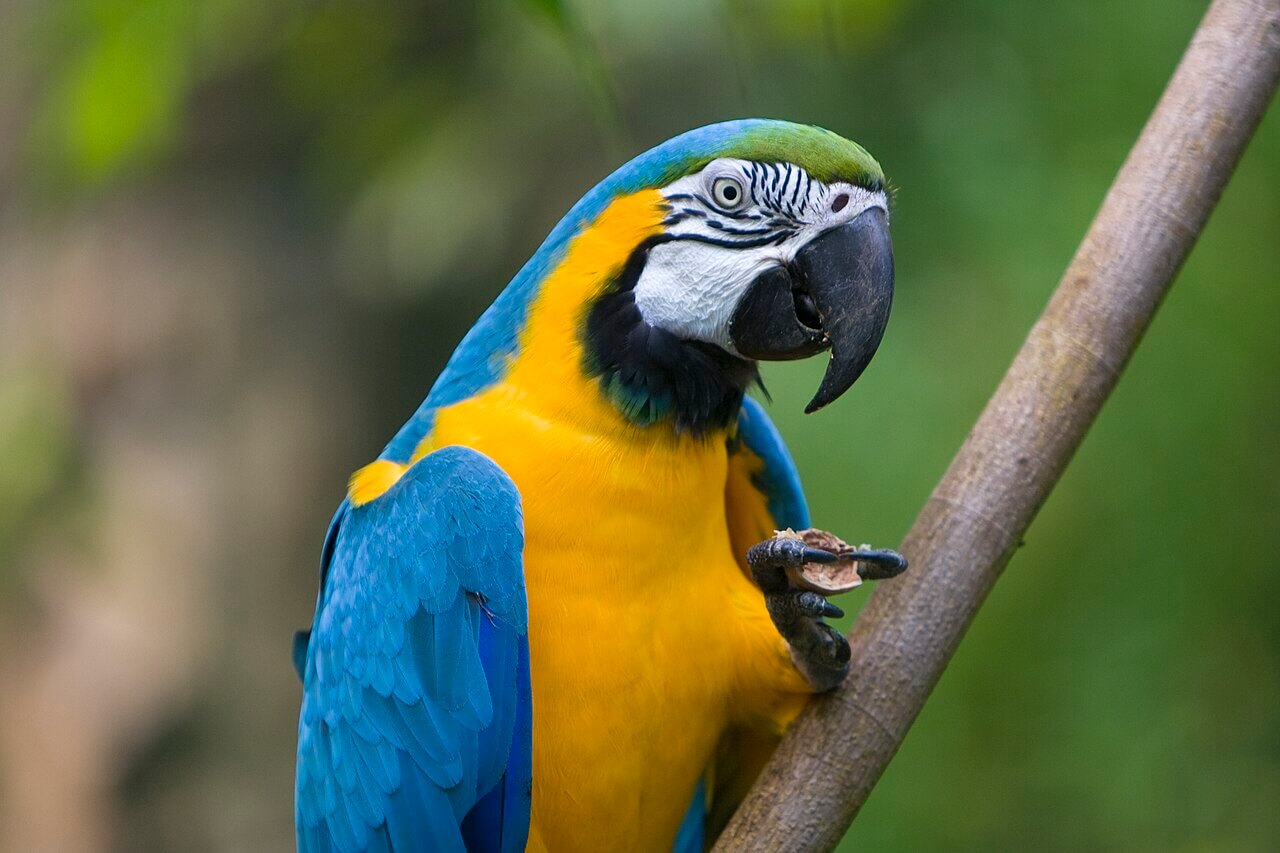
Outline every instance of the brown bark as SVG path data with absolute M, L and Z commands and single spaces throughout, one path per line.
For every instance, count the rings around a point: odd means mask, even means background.
M 905 576 L 876 589 L 851 633 L 852 675 L 840 689 L 811 703 L 792 728 L 717 843 L 716 850 L 801 851 L 831 849 L 837 844 L 907 733 L 977 611 L 1097 415 L 1215 205 L 1280 79 L 1280 0 L 1214 0 L 1154 112 L 1121 169 L 1050 302 L 949 469 L 922 510 L 902 547 L 913 566 Z

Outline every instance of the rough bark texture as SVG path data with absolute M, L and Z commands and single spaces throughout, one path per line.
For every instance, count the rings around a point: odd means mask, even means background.
M 876 589 L 852 631 L 852 675 L 839 690 L 812 702 L 791 730 L 716 845 L 717 850 L 808 851 L 834 848 L 902 741 L 979 608 L 1101 408 L 1211 212 L 1274 91 L 1280 74 L 1280 0 L 1216 0 L 1208 11 L 1160 101 L 1118 175 L 1051 300 L 951 466 L 921 512 L 901 548 L 913 565 L 905 576 Z

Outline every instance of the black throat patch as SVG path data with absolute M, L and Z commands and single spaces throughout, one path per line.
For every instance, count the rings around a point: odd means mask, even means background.
M 637 248 L 608 289 L 589 306 L 583 331 L 585 347 L 584 370 L 599 381 L 603 392 L 628 419 L 643 427 L 669 419 L 678 431 L 700 436 L 726 428 L 737 419 L 744 393 L 751 384 L 761 384 L 756 363 L 732 355 L 715 345 L 682 339 L 645 321 L 635 301 L 634 290 L 653 242 Z

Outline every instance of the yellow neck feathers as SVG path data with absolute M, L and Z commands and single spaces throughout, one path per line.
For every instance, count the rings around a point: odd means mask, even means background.
M 551 424 L 570 425 L 581 432 L 633 442 L 655 440 L 655 428 L 642 431 L 622 416 L 600 391 L 598 383 L 583 374 L 584 353 L 581 332 L 585 311 L 627 261 L 635 247 L 661 232 L 668 208 L 660 191 L 645 190 L 616 199 L 569 243 L 564 258 L 547 276 L 530 306 L 526 323 L 503 378 L 474 397 L 436 413 L 436 427 L 423 439 L 410 460 L 410 465 L 445 443 L 457 443 L 454 429 L 441 429 L 442 423 L 451 424 L 472 402 L 482 400 L 494 415 L 502 409 Z M 348 496 L 357 507 L 375 499 L 391 487 L 409 466 L 379 459 L 354 473 L 349 483 Z

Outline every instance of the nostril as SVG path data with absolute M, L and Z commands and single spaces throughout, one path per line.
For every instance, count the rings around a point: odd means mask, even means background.
M 846 207 L 849 201 L 849 195 L 842 193 L 834 198 L 831 204 L 831 208 L 832 212 L 838 213 Z
M 800 290 L 793 290 L 792 295 L 796 316 L 801 323 L 810 329 L 821 330 L 821 319 L 816 304 L 810 295 Z

